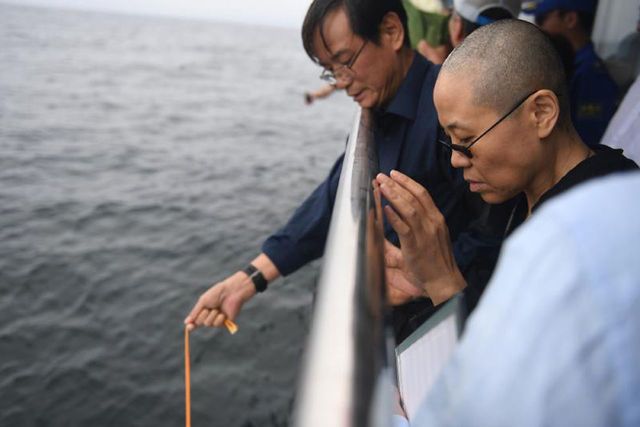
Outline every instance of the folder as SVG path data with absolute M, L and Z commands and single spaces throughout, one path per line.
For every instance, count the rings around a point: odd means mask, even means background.
M 401 343 L 396 348 L 396 357 L 398 381 L 398 387 L 405 411 L 409 421 L 413 421 L 421 405 L 452 355 L 458 343 L 464 324 L 466 313 L 463 296 L 459 294 L 438 308 L 423 324 Z

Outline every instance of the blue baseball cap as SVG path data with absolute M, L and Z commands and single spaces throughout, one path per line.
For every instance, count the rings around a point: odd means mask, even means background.
M 591 14 L 595 14 L 597 6 L 597 0 L 539 0 L 541 1 L 529 2 L 525 2 L 522 9 L 527 13 L 531 13 L 536 16 L 540 16 L 554 10 L 562 10 L 591 13 Z

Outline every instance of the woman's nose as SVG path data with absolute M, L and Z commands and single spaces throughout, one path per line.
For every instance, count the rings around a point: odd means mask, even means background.
M 455 150 L 452 150 L 451 157 L 451 163 L 452 167 L 457 168 L 465 168 L 470 166 L 471 165 L 471 161 L 467 156 L 460 152 Z

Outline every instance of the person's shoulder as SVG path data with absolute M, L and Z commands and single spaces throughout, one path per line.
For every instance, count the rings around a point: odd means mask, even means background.
M 533 215 L 527 229 L 534 236 L 549 223 L 555 223 L 557 231 L 563 236 L 556 236 L 556 240 L 570 241 L 580 263 L 580 268 L 584 273 L 584 277 L 594 279 L 593 285 L 600 286 L 597 281 L 611 279 L 610 286 L 614 286 L 613 281 L 618 280 L 617 271 L 635 271 L 636 277 L 632 280 L 637 281 L 637 275 L 640 275 L 640 265 L 637 261 L 637 248 L 640 235 L 640 223 L 636 220 L 640 214 L 640 172 L 627 170 L 583 183 L 550 201 Z
M 593 88 L 593 86 L 598 87 L 607 87 L 614 86 L 617 90 L 617 86 L 611 76 L 604 62 L 601 59 L 597 58 L 594 60 L 588 62 L 577 68 L 576 68 L 573 79 L 587 83 Z
M 435 64 L 431 62 L 426 59 L 423 59 L 428 63 L 428 67 L 427 72 L 425 75 L 425 80 L 431 82 L 431 91 L 432 91 L 442 66 L 439 64 Z
M 575 116 L 580 119 L 585 120 L 599 119 L 613 114 L 619 95 L 619 88 L 612 78 L 603 63 L 600 65 L 591 65 L 582 67 L 576 71 L 572 79 L 571 89 L 578 102 L 576 106 Z
M 638 165 L 633 160 L 626 157 L 622 149 L 610 147 L 606 145 L 599 144 L 593 147 L 595 155 L 592 158 L 594 163 L 602 165 L 609 168 L 611 172 L 619 172 L 638 169 Z
M 418 94 L 417 99 L 415 121 L 424 125 L 434 122 L 437 123 L 437 115 L 433 99 L 433 95 L 436 82 L 440 68 L 440 66 L 432 63 L 418 54 L 415 56 L 421 56 L 415 60 L 420 64 L 422 74 L 419 88 L 416 83 L 415 89 Z
M 423 79 L 422 77 L 421 96 L 420 94 L 421 99 L 425 99 L 432 102 L 433 94 L 437 78 L 441 69 L 441 65 L 435 64 L 418 54 L 415 55 L 419 58 L 415 61 L 420 63 L 424 70 Z
M 640 195 L 640 174 L 635 163 L 618 153 L 617 155 L 627 164 L 636 166 L 632 169 L 625 169 L 612 174 L 582 183 L 555 198 L 544 206 L 532 218 L 532 222 L 541 221 L 552 217 L 562 222 L 565 229 L 570 233 L 573 228 L 584 234 L 585 229 L 589 230 L 589 234 L 595 236 L 605 234 L 612 228 L 611 219 L 618 217 L 637 218 L 636 213 L 640 216 L 640 197 L 629 197 L 635 194 Z M 606 215 L 599 209 L 594 209 L 593 206 L 608 206 Z M 594 224 L 601 223 L 605 227 L 588 227 L 588 224 Z M 620 152 L 622 151 L 605 147 L 612 152 Z M 629 223 L 629 219 L 623 219 L 622 223 Z
M 591 65 L 592 74 L 598 78 L 597 82 L 602 86 L 607 87 L 615 87 L 617 91 L 618 86 L 617 85 L 611 76 L 607 67 L 605 63 L 602 59 L 598 57 Z
M 588 62 L 585 74 L 592 76 L 595 80 L 595 84 L 602 86 L 609 86 L 614 85 L 617 89 L 617 86 L 610 75 L 610 74 L 605 62 L 598 55 L 594 55 L 592 59 Z

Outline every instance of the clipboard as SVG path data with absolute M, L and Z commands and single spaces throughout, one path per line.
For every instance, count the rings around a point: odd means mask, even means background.
M 463 295 L 458 294 L 440 307 L 423 324 L 401 343 L 397 346 L 395 351 L 396 355 L 398 386 L 408 420 L 413 421 L 420 406 L 426 397 L 456 348 L 466 320 L 466 312 Z

